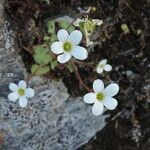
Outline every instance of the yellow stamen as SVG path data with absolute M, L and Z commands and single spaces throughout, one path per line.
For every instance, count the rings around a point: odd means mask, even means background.
M 24 96 L 25 94 L 25 90 L 21 88 L 19 88 L 18 91 L 18 93 L 20 96 Z

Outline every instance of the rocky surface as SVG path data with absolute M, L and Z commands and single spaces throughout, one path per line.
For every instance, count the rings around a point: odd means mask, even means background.
M 34 77 L 29 84 L 36 90 L 36 94 L 33 98 L 28 101 L 28 106 L 24 109 L 20 108 L 17 101 L 16 103 L 8 101 L 7 96 L 9 92 L 8 86 L 10 82 L 17 82 L 22 79 L 24 79 L 27 75 L 21 59 L 18 55 L 18 51 L 17 47 L 14 42 L 14 34 L 10 27 L 9 23 L 4 19 L 3 7 L 2 2 L 4 1 L 0 1 L 0 149 L 5 150 L 62 150 L 64 149 L 73 150 L 78 148 L 85 143 L 94 136 L 96 132 L 101 130 L 106 124 L 105 119 L 109 116 L 105 115 L 98 117 L 93 116 L 91 112 L 91 106 L 87 105 L 83 103 L 82 98 L 71 98 L 68 93 L 66 88 L 61 81 L 51 81 L 44 78 Z

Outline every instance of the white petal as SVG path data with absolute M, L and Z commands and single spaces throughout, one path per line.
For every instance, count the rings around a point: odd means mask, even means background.
M 94 81 L 93 84 L 93 88 L 94 92 L 99 93 L 97 92 L 101 92 L 104 88 L 104 84 L 102 80 L 98 79 Z
M 27 97 L 33 97 L 35 93 L 33 89 L 31 88 L 27 88 L 25 91 L 26 98 Z
M 9 89 L 12 91 L 17 91 L 18 87 L 16 84 L 12 83 L 9 84 Z
M 109 97 L 105 97 L 107 98 L 103 101 L 102 102 L 104 106 L 110 110 L 114 110 L 118 104 L 117 100 L 113 98 Z
M 76 18 L 78 19 L 74 21 L 73 24 L 75 26 L 79 27 L 81 22 L 84 22 L 84 19 Z
M 75 45 L 79 44 L 82 39 L 82 35 L 81 31 L 77 30 L 76 30 L 72 32 L 71 33 L 68 38 L 68 40 L 72 42 L 73 44 L 74 42 L 74 46 Z
M 95 102 L 96 100 L 96 94 L 91 92 L 92 93 L 87 93 L 84 97 L 83 99 L 85 103 L 91 104 Z
M 103 68 L 99 67 L 98 66 L 96 70 L 97 72 L 97 73 L 101 74 L 103 72 Z
M 54 42 L 51 46 L 51 51 L 55 54 L 61 54 L 63 51 L 63 43 L 61 42 Z
M 93 106 L 92 109 L 92 113 L 97 116 L 102 114 L 103 113 L 104 107 L 102 103 L 98 101 L 96 101 Z
M 107 64 L 102 68 L 106 71 L 111 71 L 112 70 L 112 66 L 108 64 Z
M 8 96 L 8 99 L 11 101 L 16 101 L 19 97 L 19 96 L 17 92 L 12 92 L 14 93 L 10 93 Z
M 18 84 L 20 88 L 24 88 L 25 90 L 26 86 L 26 82 L 23 80 L 21 80 Z
M 68 34 L 67 30 L 62 29 L 58 31 L 57 36 L 59 41 L 64 42 L 68 39 L 69 33 Z
M 65 53 L 62 54 L 57 57 L 58 62 L 63 63 L 61 64 L 65 63 L 70 60 L 71 56 L 70 54 L 65 52 Z
M 115 95 L 119 92 L 119 85 L 115 83 L 111 83 L 111 84 L 107 86 L 104 90 L 104 92 L 106 95 L 107 96 L 111 97 Z
M 19 105 L 23 108 L 27 106 L 27 98 L 25 97 L 20 97 L 19 100 Z
M 106 65 L 107 61 L 107 59 L 102 59 L 104 60 L 101 60 L 99 64 L 102 65 Z
M 76 59 L 83 60 L 87 58 L 88 57 L 88 53 L 86 49 L 80 46 L 75 46 L 72 52 L 71 53 Z
M 99 26 L 104 22 L 102 20 L 96 19 L 92 19 L 92 22 L 97 25 Z

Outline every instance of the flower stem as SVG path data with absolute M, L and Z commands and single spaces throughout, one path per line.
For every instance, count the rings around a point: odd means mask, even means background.
M 76 76 L 79 81 L 80 85 L 84 87 L 84 88 L 89 92 L 93 91 L 85 84 L 84 83 L 78 71 L 78 69 L 73 60 L 71 59 L 70 61 L 73 66 L 73 69 Z
M 28 84 L 30 80 L 34 75 L 35 74 L 29 74 L 26 78 L 26 80 L 25 80 L 27 84 Z
M 93 63 L 89 63 L 83 62 L 76 60 L 74 60 L 75 63 L 81 65 L 91 68 L 93 68 Z

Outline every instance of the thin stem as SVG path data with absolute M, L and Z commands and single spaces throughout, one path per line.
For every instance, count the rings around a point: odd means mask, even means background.
M 25 80 L 27 84 L 28 84 L 31 78 L 34 77 L 34 74 L 29 74 L 26 79 L 27 80 Z
M 93 91 L 86 85 L 84 83 L 78 71 L 77 67 L 72 59 L 70 61 L 73 66 L 73 69 L 76 76 L 79 81 L 80 85 L 81 85 L 89 92 Z
M 93 63 L 89 63 L 83 62 L 76 60 L 74 60 L 74 62 L 81 65 L 86 66 L 90 68 L 93 68 Z
M 68 26 L 66 29 L 67 31 L 69 29 L 72 24 L 73 26 L 73 24 L 76 19 L 73 19 L 73 20 Z
M 85 26 L 85 23 L 84 25 L 84 30 L 86 42 L 86 43 L 87 48 L 90 44 L 90 41 L 88 32 Z

